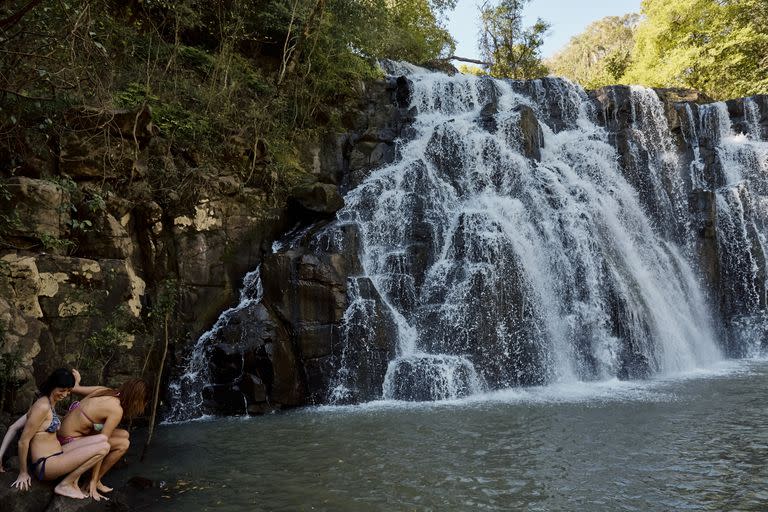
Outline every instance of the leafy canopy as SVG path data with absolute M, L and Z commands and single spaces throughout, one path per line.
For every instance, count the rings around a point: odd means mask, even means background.
M 587 88 L 593 88 L 620 83 L 629 66 L 634 43 L 634 34 L 641 17 L 635 13 L 619 17 L 605 17 L 589 25 L 583 33 L 573 37 L 563 49 L 546 62 L 552 74 L 568 78 Z
M 505 78 L 524 79 L 536 78 L 547 74 L 547 68 L 542 64 L 540 52 L 544 36 L 551 25 L 539 18 L 531 27 L 523 27 L 523 8 L 531 0 L 486 0 L 480 7 L 480 15 L 482 27 L 480 41 L 480 49 L 483 59 L 488 63 L 489 71 L 492 76 Z
M 672 2 L 665 0 L 643 0 L 642 12 L 645 17 L 637 31 L 632 64 L 624 79 L 652 86 L 679 86 L 695 88 L 717 98 L 744 96 L 768 91 L 768 3 L 764 0 L 679 0 Z

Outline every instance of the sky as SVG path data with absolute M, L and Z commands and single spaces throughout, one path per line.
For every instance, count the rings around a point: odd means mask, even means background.
M 632 12 L 639 12 L 641 0 L 531 0 L 524 10 L 526 26 L 531 25 L 539 17 L 550 23 L 551 27 L 542 48 L 542 54 L 545 58 L 551 56 L 568 43 L 571 37 L 580 33 L 592 22 L 606 16 L 618 16 Z M 455 11 L 450 14 L 447 26 L 449 31 L 457 41 L 456 56 L 479 59 L 477 46 L 479 23 L 477 6 L 481 0 L 459 0 Z

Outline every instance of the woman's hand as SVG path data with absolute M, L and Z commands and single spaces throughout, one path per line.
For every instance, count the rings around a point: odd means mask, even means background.
M 29 474 L 25 472 L 20 472 L 18 478 L 11 485 L 11 487 L 16 487 L 17 489 L 25 491 L 29 489 L 31 485 L 31 478 Z
M 77 370 L 73 368 L 71 371 L 75 379 L 75 383 L 74 387 L 78 387 L 81 381 L 81 375 L 78 370 Z

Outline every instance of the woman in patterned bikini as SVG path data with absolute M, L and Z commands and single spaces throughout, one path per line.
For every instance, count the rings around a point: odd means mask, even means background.
M 66 369 L 58 369 L 52 373 L 40 387 L 40 396 L 28 411 L 18 446 L 20 472 L 12 486 L 25 491 L 31 486 L 30 470 L 38 480 L 53 480 L 65 476 L 53 491 L 57 494 L 82 500 L 87 497 L 79 488 L 77 484 L 79 478 L 84 472 L 100 463 L 109 452 L 110 446 L 105 435 L 92 436 L 89 440 L 70 450 L 63 450 L 56 435 L 62 422 L 55 411 L 55 403 L 68 396 L 75 384 L 75 378 L 72 372 Z M 27 462 L 30 456 L 34 462 L 30 466 Z
M 65 453 L 69 450 L 88 442 L 95 435 L 107 436 L 110 447 L 108 455 L 94 467 L 89 487 L 89 495 L 97 500 L 103 497 L 100 492 L 106 493 L 113 490 L 100 482 L 104 475 L 126 452 L 130 444 L 129 433 L 125 430 L 117 428 L 122 419 L 136 417 L 144 411 L 147 401 L 147 385 L 142 379 L 132 379 L 125 382 L 117 390 L 100 386 L 80 386 L 80 373 L 73 369 L 75 383 L 72 392 L 85 397 L 80 402 L 73 402 L 58 434 L 58 439 Z

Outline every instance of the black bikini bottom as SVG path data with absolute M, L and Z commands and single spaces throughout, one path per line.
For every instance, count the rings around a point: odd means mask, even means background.
M 57 456 L 62 454 L 65 452 L 61 451 L 45 457 L 41 457 L 31 464 L 31 468 L 33 473 L 39 481 L 43 481 L 45 476 L 45 471 L 46 463 L 49 458 Z

